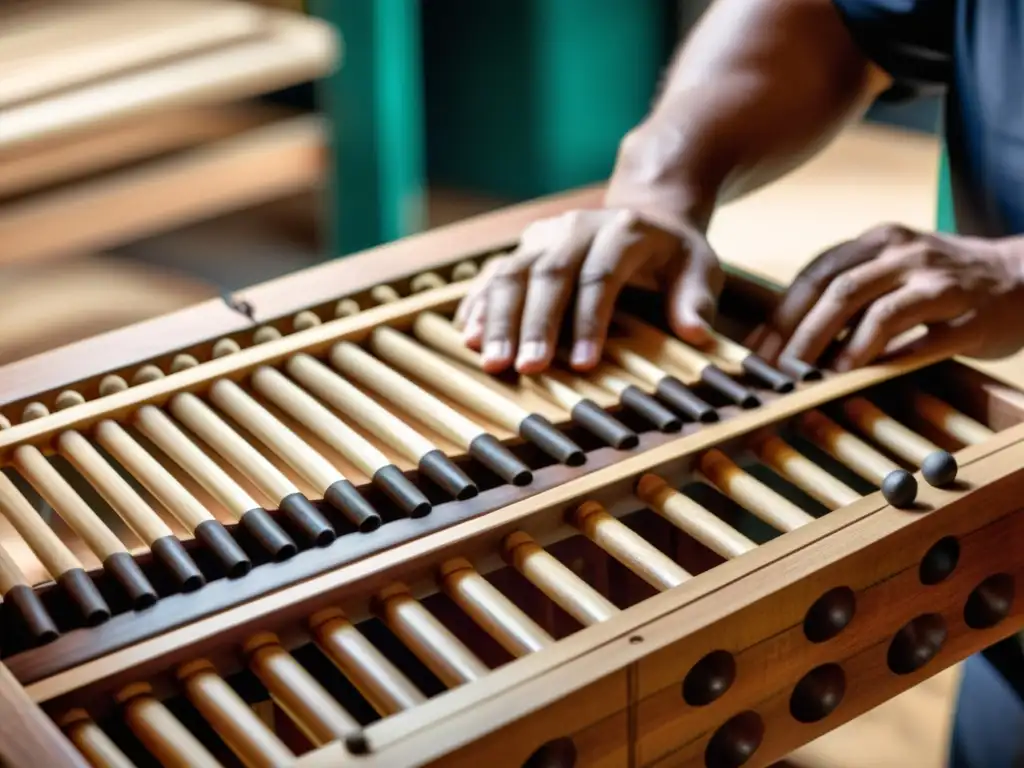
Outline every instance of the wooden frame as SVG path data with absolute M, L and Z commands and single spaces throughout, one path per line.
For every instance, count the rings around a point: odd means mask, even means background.
M 372 752 L 359 758 L 365 765 L 521 765 L 538 747 L 571 736 L 585 765 L 704 765 L 708 746 L 734 716 L 756 711 L 761 728 L 752 765 L 763 765 L 953 662 L 1023 628 L 1024 618 L 1011 596 L 1002 621 L 975 629 L 964 617 L 964 603 L 989 573 L 1024 579 L 1024 567 L 1000 541 L 1024 534 L 1024 514 L 1010 501 L 1023 491 L 1024 424 L 1016 370 L 1002 375 L 1009 387 L 975 372 L 968 361 L 940 363 L 978 397 L 990 397 L 1011 416 L 998 435 L 958 451 L 958 483 L 944 489 L 921 484 L 914 507 L 899 510 L 875 492 L 668 591 L 642 600 L 621 613 L 413 708 L 367 727 L 361 736 Z M 354 616 L 372 595 L 398 579 L 424 595 L 440 563 L 454 555 L 470 558 L 486 573 L 506 536 L 523 529 L 544 545 L 567 536 L 566 514 L 584 501 L 600 501 L 613 515 L 626 513 L 638 475 L 653 471 L 673 482 L 693 472 L 695 457 L 710 448 L 730 446 L 812 409 L 934 365 L 935 358 L 916 358 L 832 377 L 715 425 L 644 445 L 645 451 L 580 474 L 558 468 L 557 482 L 528 497 L 509 498 L 486 515 L 468 514 L 437 530 L 285 586 L 268 595 L 159 633 L 66 670 L 37 673 L 19 665 L 30 698 L 54 714 L 103 696 L 136 679 L 158 679 L 179 661 L 201 655 L 230 667 L 234 647 L 258 629 L 275 631 L 291 645 L 307 634 L 303 621 L 318 609 L 339 604 Z M 94 379 L 111 370 L 127 372 L 150 360 L 165 363 L 175 351 L 192 351 L 205 362 L 193 368 L 15 426 L 0 435 L 0 456 L 18 445 L 35 444 L 47 450 L 55 435 L 108 417 L 117 419 L 144 403 L 160 404 L 179 391 L 204 392 L 215 380 L 240 377 L 259 364 L 278 362 L 301 350 L 320 354 L 340 338 L 359 339 L 381 323 L 401 327 L 422 310 L 450 307 L 466 289 L 457 283 L 313 327 L 214 361 L 207 350 L 222 335 L 246 339 L 253 328 L 213 303 L 188 312 L 119 332 L 133 359 L 118 355 L 81 364 L 55 382 L 40 366 L 46 361 L 70 361 L 101 343 L 96 339 L 22 364 L 26 382 L 13 400 L 45 399 L 68 385 L 91 396 Z M 291 312 L 322 307 L 340 293 L 331 289 L 374 259 L 395 258 L 346 286 L 352 294 L 385 281 L 403 288 L 416 271 L 447 271 L 456 261 L 508 247 L 524 223 L 563 208 L 596 203 L 597 190 L 503 212 L 293 276 L 246 292 L 261 320 L 288 331 Z M 678 686 L 700 659 L 724 642 L 743 670 L 767 670 L 737 687 L 733 695 L 703 709 L 679 704 Z M 842 708 L 818 723 L 785 726 L 793 682 L 829 661 L 845 667 L 849 689 Z M 944 621 L 943 646 L 931 664 L 904 674 L 888 673 L 885 658 L 892 638 L 906 622 L 933 613 Z M 809 605 L 837 585 L 851 589 L 866 617 L 832 643 L 807 643 L 802 628 Z M 918 567 L 936 542 L 953 535 L 960 541 L 963 567 L 932 589 L 922 589 Z M 304 755 L 299 765 L 335 765 L 350 757 L 338 741 Z M 144 327 L 182 328 L 174 347 L 141 340 Z M 752 281 L 747 288 L 764 300 L 772 294 Z M 215 325 L 196 331 L 200 317 L 210 317 Z M 853 686 L 855 675 L 872 685 Z

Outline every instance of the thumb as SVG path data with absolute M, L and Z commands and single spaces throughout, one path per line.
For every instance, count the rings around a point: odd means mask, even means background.
M 688 256 L 681 260 L 670 277 L 668 300 L 668 322 L 674 333 L 686 342 L 699 346 L 707 345 L 712 339 L 711 328 L 715 318 L 719 297 L 724 285 L 724 275 L 717 258 L 706 243 L 701 242 L 690 247 Z

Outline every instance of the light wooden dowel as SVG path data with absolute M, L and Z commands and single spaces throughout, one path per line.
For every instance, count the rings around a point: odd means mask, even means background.
M 605 346 L 606 355 L 627 372 L 631 374 L 650 386 L 655 387 L 670 374 L 668 373 L 643 356 L 632 349 L 623 340 L 611 338 L 606 341 Z
M 250 668 L 268 690 L 274 700 L 314 745 L 320 746 L 343 737 L 360 728 L 359 722 L 341 708 L 335 699 L 331 697 L 306 669 L 285 650 L 275 636 L 269 633 L 259 633 L 248 640 L 244 649 L 248 656 Z
M 125 546 L 111 531 L 37 448 L 26 445 L 15 449 L 13 456 L 13 464 L 68 525 L 86 544 L 101 562 L 116 554 L 128 552 Z
M 140 683 L 128 686 L 120 691 L 116 698 L 123 704 L 124 719 L 128 727 L 148 751 L 166 768 L 221 768 L 220 764 L 208 751 L 154 695 L 149 685 Z
M 404 585 L 396 583 L 382 590 L 376 597 L 377 611 L 392 632 L 450 689 L 480 678 L 488 673 L 489 668 L 481 661 L 418 601 L 414 599 Z
M 921 391 L 915 391 L 911 398 L 912 407 L 919 416 L 939 430 L 965 445 L 977 445 L 985 442 L 996 434 L 993 430 L 954 408 L 939 398 Z
M 605 508 L 596 502 L 588 501 L 576 508 L 570 515 L 570 520 L 584 535 L 650 585 L 659 590 L 667 590 L 679 585 L 691 578 L 691 574 L 620 521 L 607 512 Z
M 513 656 L 519 657 L 539 650 L 554 642 L 551 636 L 498 590 L 471 565 L 469 561 L 462 558 L 454 558 L 441 565 L 441 584 L 444 591 L 475 623 L 483 629 Z
M 82 565 L 71 551 L 46 523 L 5 473 L 0 472 L 0 510 L 54 579 L 71 570 L 82 569 Z
M 863 497 L 859 494 L 799 452 L 777 436 L 772 435 L 756 441 L 754 447 L 758 456 L 763 462 L 795 485 L 830 509 L 836 509 L 854 502 Z
M 261 367 L 255 371 L 252 377 L 252 384 L 258 392 L 309 429 L 327 444 L 350 461 L 365 475 L 372 478 L 377 471 L 391 463 L 379 450 L 313 398 L 275 369 Z M 315 454 L 320 462 L 320 481 L 327 483 L 317 487 L 327 488 L 334 482 L 344 478 L 320 454 Z M 287 461 L 301 464 L 303 460 L 298 450 Z
M 17 563 L 4 546 L 0 542 L 0 595 L 5 595 L 12 589 L 18 586 L 24 586 L 31 587 L 25 575 Z
M 94 768 L 135 768 L 134 764 L 88 715 L 84 710 L 76 709 L 69 712 L 60 719 L 59 723 L 69 739 Z
M 665 358 L 681 368 L 690 376 L 698 378 L 703 370 L 714 364 L 707 356 L 686 344 L 669 336 L 639 319 L 619 310 L 614 315 L 614 323 L 628 332 L 629 336 L 644 344 L 650 345 L 661 353 Z
M 162 412 L 156 406 L 146 405 L 139 409 L 134 416 L 134 421 L 140 432 L 179 465 L 223 505 L 235 519 L 240 519 L 246 512 L 259 506 L 224 470 L 211 459 Z
M 95 427 L 94 434 L 96 441 L 112 456 L 191 533 L 201 524 L 215 519 L 206 509 L 177 479 L 118 424 L 106 419 Z
M 409 709 L 425 701 L 426 697 L 354 626 L 339 609 L 327 609 L 314 614 L 310 619 L 310 626 L 317 644 L 320 648 L 379 714 L 388 715 Z
M 349 382 L 309 355 L 299 354 L 290 359 L 286 365 L 287 372 L 304 387 L 329 405 L 357 423 L 366 430 L 413 462 L 418 462 L 425 454 L 437 449 L 431 442 Z
M 756 548 L 756 544 L 737 530 L 685 495 L 667 484 L 662 478 L 652 474 L 644 474 L 637 485 L 636 494 L 640 500 L 679 529 L 726 559 L 737 557 Z
M 345 479 L 341 472 L 232 381 L 220 380 L 210 388 L 209 396 L 211 402 L 265 445 L 292 468 L 320 493 L 336 482 Z M 279 404 L 278 398 L 270 395 L 281 390 L 281 382 L 289 383 L 281 375 L 272 369 L 264 367 L 253 374 L 253 382 L 259 392 L 268 396 L 275 404 Z M 256 386 L 257 379 L 266 386 Z
M 711 483 L 741 506 L 779 531 L 786 532 L 794 530 L 808 523 L 813 522 L 814 518 L 743 470 L 718 449 L 711 449 L 701 456 L 699 464 L 701 470 Z
M 798 425 L 803 436 L 854 472 L 875 485 L 880 487 L 886 475 L 899 467 L 894 462 L 837 424 L 819 411 L 811 411 L 802 415 L 798 420 Z
M 159 516 L 110 465 L 88 440 L 75 430 L 61 433 L 57 441 L 58 450 L 86 480 L 92 485 L 143 543 L 149 545 L 160 538 L 172 536 L 172 531 Z
M 392 286 L 384 284 L 375 285 L 371 290 L 371 299 L 378 304 L 386 304 L 398 301 L 402 298 Z
M 472 441 L 487 432 L 482 428 L 394 370 L 350 342 L 343 342 L 331 348 L 330 363 L 349 378 L 376 392 L 401 409 L 441 435 L 466 449 Z
M 289 495 L 299 493 L 299 489 L 275 466 L 238 434 L 198 397 L 189 393 L 182 393 L 172 398 L 169 404 L 171 414 L 244 475 L 258 488 L 276 503 Z
M 939 450 L 938 446 L 914 432 L 885 413 L 871 402 L 862 397 L 854 397 L 842 402 L 843 413 L 856 427 L 886 449 L 903 460 L 915 466 L 920 466 L 928 455 Z
M 178 678 L 184 687 L 189 699 L 204 718 L 242 762 L 250 768 L 276 768 L 294 764 L 295 756 L 220 676 L 209 661 L 200 659 L 183 665 L 177 671 Z
M 503 544 L 505 558 L 512 566 L 536 586 L 550 599 L 585 626 L 606 620 L 619 613 L 618 608 L 582 580 L 568 568 L 546 551 L 530 536 L 524 532 L 518 531 L 508 535 Z
M 390 328 L 378 327 L 369 338 L 372 351 L 388 363 L 416 377 L 494 423 L 514 432 L 518 432 L 520 424 L 531 415 L 520 406 L 404 335 Z

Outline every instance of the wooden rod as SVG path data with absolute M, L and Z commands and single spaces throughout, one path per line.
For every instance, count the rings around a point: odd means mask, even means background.
M 464 558 L 454 558 L 443 563 L 440 568 L 441 585 L 445 593 L 479 626 L 483 629 L 513 656 L 519 657 L 540 650 L 554 642 L 553 638 L 498 590 Z
M 425 701 L 426 697 L 355 627 L 339 609 L 327 609 L 314 614 L 310 619 L 310 627 L 316 642 L 319 647 L 379 714 L 388 715 L 412 708 Z
M 757 547 L 755 543 L 702 506 L 669 485 L 659 476 L 647 473 L 640 478 L 636 490 L 637 497 L 680 530 L 689 535 L 726 559 L 735 558 Z
M 959 411 L 940 399 L 923 391 L 915 390 L 911 397 L 911 403 L 915 412 L 927 422 L 947 435 L 965 445 L 977 445 L 985 442 L 996 434 L 993 430 Z
M 533 538 L 524 532 L 518 531 L 509 535 L 503 542 L 505 560 L 536 586 L 550 599 L 585 626 L 606 620 L 618 614 L 620 610 L 539 545 Z
M 777 436 L 771 435 L 754 441 L 753 447 L 759 458 L 772 469 L 830 509 L 836 509 L 852 503 L 860 499 L 861 495 L 813 462 Z
M 334 345 L 330 353 L 330 363 L 349 378 L 376 392 L 407 413 L 466 450 L 474 458 L 506 482 L 519 486 L 528 485 L 532 480 L 532 472 L 495 438 L 482 428 L 349 341 Z
M 679 585 L 691 578 L 691 574 L 620 521 L 607 512 L 603 506 L 593 501 L 587 501 L 570 512 L 570 522 L 603 550 L 613 557 L 646 582 L 660 591 L 667 590 Z
M 122 704 L 125 723 L 143 745 L 160 763 L 164 768 L 221 768 L 220 764 L 183 724 L 154 696 L 149 684 L 137 683 L 127 686 L 117 693 L 116 699 Z
M 274 768 L 295 763 L 295 756 L 220 676 L 210 662 L 203 658 L 183 665 L 177 670 L 178 679 L 183 685 L 189 699 L 208 723 L 242 762 L 250 768 Z
M 73 709 L 60 718 L 58 723 L 74 746 L 80 751 L 93 768 L 135 768 L 134 764 L 88 715 L 83 709 Z
M 295 543 L 243 489 L 200 449 L 156 406 L 147 405 L 140 408 L 134 415 L 134 423 L 143 434 L 212 494 L 275 560 L 282 560 L 291 557 L 297 550 Z
M 854 397 L 842 402 L 843 413 L 856 427 L 894 455 L 915 466 L 921 466 L 928 455 L 941 450 L 935 444 L 914 432 L 885 413 L 871 402 L 862 397 Z
M 837 424 L 819 411 L 809 411 L 798 418 L 797 423 L 801 434 L 811 442 L 857 474 L 879 487 L 887 475 L 898 467 L 894 462 Z
M 485 676 L 490 669 L 481 661 L 418 601 L 413 598 L 404 584 L 396 583 L 380 591 L 375 598 L 376 611 L 395 635 L 450 689 Z
M 663 432 L 678 432 L 683 424 L 678 417 L 646 391 L 644 382 L 610 363 L 603 362 L 588 373 L 588 380 L 617 396 L 620 404 L 639 415 Z
M 700 469 L 712 484 L 740 505 L 779 531 L 786 532 L 794 530 L 814 520 L 813 517 L 744 471 L 720 450 L 713 448 L 701 456 L 699 463 Z
M 96 426 L 93 433 L 96 441 L 157 499 L 184 528 L 214 554 L 229 578 L 238 578 L 248 573 L 252 566 L 251 560 L 226 530 L 184 486 L 115 421 L 105 420 Z
M 347 735 L 360 729 L 360 724 L 331 697 L 302 665 L 297 662 L 281 645 L 276 636 L 263 632 L 251 637 L 243 646 L 249 660 L 249 667 L 271 694 L 273 699 L 316 747 L 343 738 Z
M 412 517 L 421 517 L 429 513 L 432 507 L 429 501 L 379 449 L 338 418 L 319 402 L 275 369 L 261 367 L 253 375 L 253 385 L 279 407 L 316 434 L 328 444 L 351 461 L 406 514 Z M 348 517 L 367 517 L 372 513 L 367 509 L 353 510 Z M 373 511 L 374 527 L 380 526 L 380 517 Z M 342 477 L 327 488 L 338 488 L 337 482 L 346 485 Z M 356 491 L 351 484 L 347 484 L 349 497 Z
M 56 640 L 60 633 L 56 625 L 17 562 L 0 542 L 0 595 L 7 606 L 7 617 L 10 621 L 11 611 L 17 611 L 34 644 L 42 645 Z
M 712 350 L 715 355 L 719 358 L 738 367 L 768 386 L 775 392 L 784 393 L 792 391 L 795 387 L 795 382 L 791 377 L 767 363 L 764 359 L 719 332 L 713 332 Z

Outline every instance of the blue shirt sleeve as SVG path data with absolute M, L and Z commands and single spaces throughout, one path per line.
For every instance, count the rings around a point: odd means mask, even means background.
M 943 89 L 950 81 L 952 66 L 952 54 L 956 17 L 956 0 L 833 0 L 857 44 L 872 61 L 892 76 L 898 89 L 918 94 Z

